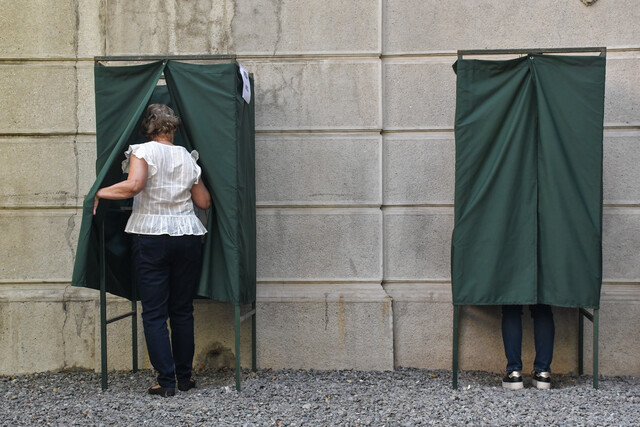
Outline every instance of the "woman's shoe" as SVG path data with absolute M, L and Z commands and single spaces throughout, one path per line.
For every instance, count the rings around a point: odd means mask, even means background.
M 195 380 L 191 379 L 188 379 L 190 380 L 186 383 L 178 383 L 178 389 L 181 391 L 187 391 L 193 388 L 196 388 L 196 384 Z
M 163 387 L 159 385 L 157 385 L 148 389 L 148 393 L 152 395 L 158 395 L 164 397 L 170 397 L 175 395 L 175 388 L 173 387 Z

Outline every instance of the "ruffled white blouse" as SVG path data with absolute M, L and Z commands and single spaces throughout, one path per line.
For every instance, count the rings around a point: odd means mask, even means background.
M 194 235 L 204 235 L 207 231 L 195 214 L 190 191 L 193 185 L 197 184 L 201 176 L 201 168 L 196 164 L 200 154 L 195 150 L 190 153 L 182 146 L 174 146 L 152 141 L 141 144 L 131 145 L 125 153 L 126 158 L 122 163 L 123 172 L 129 172 L 129 162 L 131 154 L 146 161 L 148 165 L 148 172 L 147 181 L 144 189 L 134 197 L 132 213 L 126 225 L 125 232 L 134 234 L 155 235 L 167 234 L 171 236 Z

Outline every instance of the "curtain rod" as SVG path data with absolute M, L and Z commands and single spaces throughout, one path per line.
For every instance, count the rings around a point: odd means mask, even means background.
M 170 60 L 215 60 L 236 59 L 236 55 L 217 54 L 219 55 L 164 55 L 120 56 L 94 56 L 94 62 L 109 61 L 147 61 Z
M 569 53 L 592 52 L 600 52 L 600 56 L 606 56 L 606 47 L 579 47 L 575 48 L 553 48 L 543 49 L 539 48 L 527 49 L 505 49 L 483 50 L 457 50 L 458 59 L 462 59 L 463 55 L 488 55 L 511 54 L 533 54 L 556 53 Z

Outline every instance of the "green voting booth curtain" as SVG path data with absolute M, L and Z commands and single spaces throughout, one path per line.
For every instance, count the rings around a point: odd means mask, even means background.
M 457 74 L 457 97 L 455 127 L 456 149 L 455 221 L 452 241 L 452 279 L 453 303 L 457 305 L 544 304 L 571 307 L 599 308 L 602 271 L 602 154 L 605 72 L 605 58 L 593 56 L 530 55 L 507 61 L 458 60 L 454 67 Z
M 143 112 L 149 103 L 166 103 L 174 109 L 184 123 L 173 142 L 199 151 L 204 182 L 212 194 L 213 207 L 209 211 L 203 254 L 203 267 L 198 292 L 199 296 L 237 304 L 245 304 L 255 301 L 256 257 L 254 102 L 247 104 L 242 97 L 243 82 L 236 63 L 207 65 L 181 63 L 168 60 L 137 66 L 123 66 L 119 67 L 96 65 L 95 70 L 97 152 L 96 179 L 83 204 L 83 215 L 72 281 L 73 285 L 100 289 L 99 257 L 100 249 L 100 227 L 105 226 L 105 275 L 107 292 L 131 299 L 131 279 L 130 238 L 123 230 L 130 213 L 131 200 L 119 201 L 101 200 L 96 217 L 92 215 L 93 198 L 98 189 L 127 178 L 120 169 L 127 145 L 144 142 L 139 130 Z M 164 71 L 167 86 L 155 86 Z

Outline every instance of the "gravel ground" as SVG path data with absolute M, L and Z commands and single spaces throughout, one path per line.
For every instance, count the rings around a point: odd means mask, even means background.
M 501 375 L 484 372 L 460 372 L 458 390 L 451 390 L 451 373 L 447 371 L 429 371 L 413 369 L 399 369 L 392 372 L 261 370 L 256 373 L 244 372 L 243 392 L 235 392 L 233 371 L 202 372 L 197 375 L 198 388 L 187 392 L 176 391 L 176 397 L 166 398 L 147 395 L 145 390 L 154 383 L 154 374 L 150 371 L 109 373 L 110 387 L 105 393 L 100 390 L 100 375 L 89 371 L 45 373 L 13 377 L 0 377 L 0 426 L 29 425 L 197 425 L 282 426 L 307 425 L 316 426 L 339 425 L 347 426 L 466 425 L 544 425 L 552 424 L 597 426 L 610 425 L 640 425 L 640 378 L 624 377 L 602 377 L 599 390 L 592 389 L 590 376 L 553 376 L 553 389 L 544 391 L 530 387 L 530 378 L 525 377 L 525 389 L 518 391 L 503 390 L 500 385 Z

